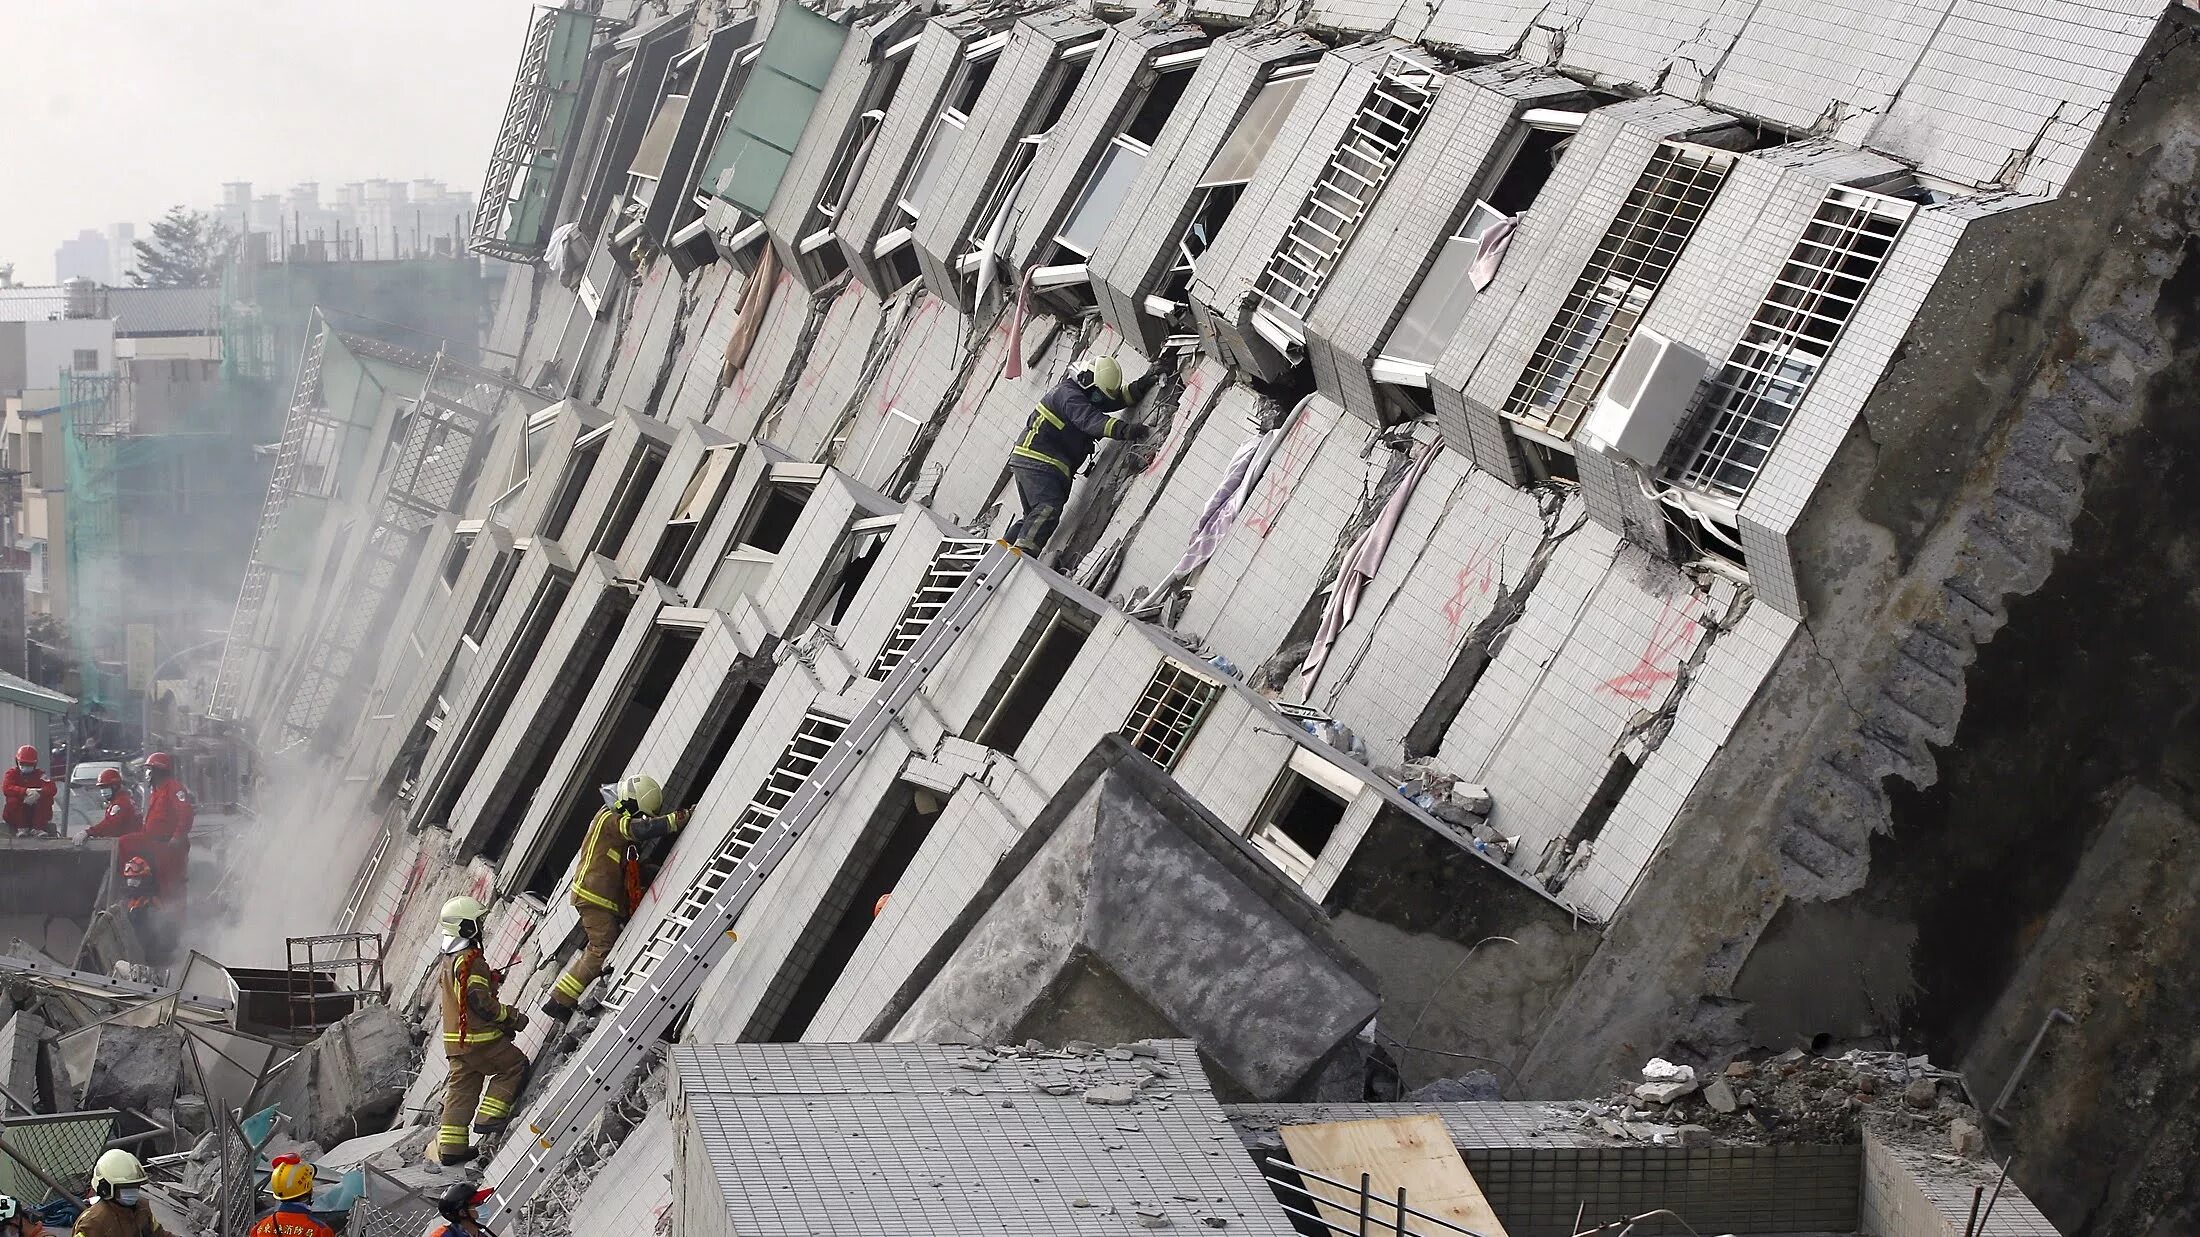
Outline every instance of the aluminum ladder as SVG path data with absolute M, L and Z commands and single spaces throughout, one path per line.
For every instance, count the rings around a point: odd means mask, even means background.
M 514 1137 L 500 1150 L 485 1177 L 496 1189 L 486 1218 L 523 1209 L 561 1172 L 587 1127 L 624 1086 L 648 1049 L 687 1007 L 736 935 L 733 928 L 760 888 L 856 768 L 892 727 L 898 714 L 950 652 L 1005 579 L 1019 556 L 1003 544 L 990 544 L 974 570 L 873 695 L 756 842 L 644 974 L 638 958 L 632 990 L 618 1010 L 607 1012 L 580 1050 L 563 1065 L 547 1093 L 531 1105 Z

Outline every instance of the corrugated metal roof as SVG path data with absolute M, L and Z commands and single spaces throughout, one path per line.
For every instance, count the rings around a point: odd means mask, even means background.
M 115 288 L 106 292 L 109 313 L 116 321 L 116 336 L 121 337 L 164 334 L 213 334 L 218 330 L 221 293 L 218 288 Z
M 53 714 L 67 714 L 77 702 L 64 694 L 37 685 L 15 675 L 0 671 L 0 699 L 14 702 L 37 711 Z

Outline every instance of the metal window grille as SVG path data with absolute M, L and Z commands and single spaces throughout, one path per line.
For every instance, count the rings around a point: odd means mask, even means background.
M 1254 288 L 1263 301 L 1289 323 L 1301 323 L 1338 259 L 1422 123 L 1440 81 L 1434 70 L 1401 53 L 1391 55 Z
M 898 666 L 922 637 L 925 631 L 975 569 L 990 543 L 985 541 L 954 539 L 942 542 L 927 571 L 869 670 L 867 677 L 882 681 Z
M 589 49 L 599 20 L 578 10 L 540 9 L 525 41 L 508 107 L 499 129 L 478 199 L 470 246 L 476 251 L 513 261 L 532 261 L 541 254 L 556 183 L 561 177 L 565 143 L 574 126 Z
M 1164 661 L 1156 670 L 1120 732 L 1134 748 L 1171 772 L 1221 690 L 1219 685 L 1172 661 Z
M 621 971 L 605 1005 L 618 1009 L 651 974 L 734 875 L 739 866 L 848 727 L 845 720 L 814 711 L 806 713 L 797 730 L 718 851 L 692 881 L 677 906 L 660 920 L 641 956 Z
M 1696 420 L 1700 427 L 1679 477 L 1680 485 L 1737 502 L 1745 495 L 1915 209 L 1911 203 L 1843 186 L 1830 188 L 1729 357 L 1708 388 Z
M 1722 185 L 1734 158 L 1724 151 L 1669 142 L 1659 146 L 1581 274 L 1508 399 L 1505 415 L 1561 438 L 1570 437 Z

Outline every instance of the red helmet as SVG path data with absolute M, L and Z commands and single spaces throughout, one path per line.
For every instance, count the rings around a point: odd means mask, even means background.
M 39 759 L 39 752 L 34 745 L 25 744 L 19 748 L 16 754 L 16 760 L 18 764 L 36 764 Z
M 143 856 L 132 856 L 123 864 L 122 875 L 126 878 L 148 878 L 152 873 L 148 862 Z
M 122 785 L 124 780 L 120 770 L 116 768 L 110 767 L 101 771 L 97 779 L 97 785 L 101 787 L 114 786 L 118 787 Z
M 163 771 L 172 771 L 173 767 L 172 757 L 167 752 L 153 752 L 146 759 L 145 764 L 148 769 L 157 769 Z

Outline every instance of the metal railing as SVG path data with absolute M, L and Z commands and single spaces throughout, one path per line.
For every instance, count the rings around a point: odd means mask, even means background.
M 1373 1193 L 1370 1173 L 1362 1173 L 1354 1185 L 1272 1156 L 1262 1166 L 1263 1176 L 1287 1214 L 1322 1231 L 1356 1237 L 1437 1237 L 1441 1235 L 1490 1236 L 1413 1208 L 1409 1203 L 1406 1188 L 1400 1187 L 1393 1196 Z M 1309 1188 L 1308 1182 L 1318 1183 L 1327 1189 Z M 1294 1196 L 1303 1205 L 1293 1206 Z

